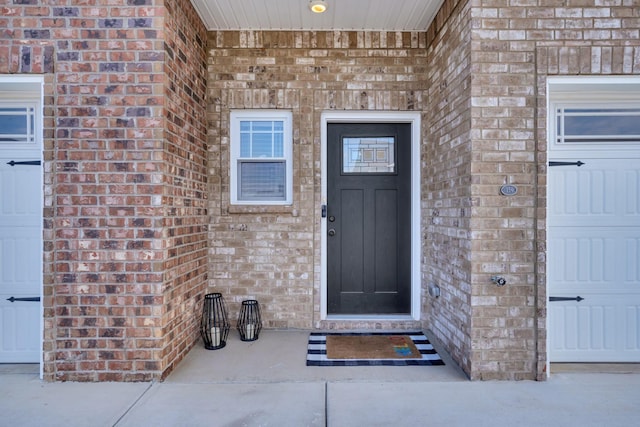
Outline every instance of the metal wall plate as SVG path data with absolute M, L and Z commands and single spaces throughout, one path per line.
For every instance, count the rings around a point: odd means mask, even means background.
M 500 187 L 500 192 L 502 195 L 509 196 L 515 195 L 517 192 L 517 187 L 514 185 L 504 185 Z

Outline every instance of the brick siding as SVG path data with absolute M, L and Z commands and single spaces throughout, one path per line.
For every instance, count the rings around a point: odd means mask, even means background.
M 212 103 L 209 109 L 210 185 L 210 212 L 211 216 L 210 289 L 227 294 L 231 312 L 235 314 L 242 299 L 255 298 L 263 304 L 263 320 L 268 328 L 413 328 L 420 327 L 420 322 L 367 322 L 351 323 L 320 321 L 320 165 L 320 114 L 326 110 L 365 110 L 420 111 L 424 110 L 425 33 L 398 32 L 292 31 L 288 32 L 231 31 L 209 33 L 209 92 Z M 293 113 L 294 194 L 292 207 L 257 207 L 231 206 L 229 202 L 229 117 L 231 109 L 287 109 Z
M 165 46 L 164 115 L 165 121 L 163 155 L 163 191 L 165 254 L 163 289 L 163 345 L 161 357 L 162 375 L 166 376 L 185 356 L 199 338 L 199 314 L 202 310 L 202 298 L 207 287 L 208 273 L 208 218 L 206 118 L 206 32 L 195 11 L 188 0 L 165 2 Z
M 423 159 L 424 275 L 426 282 L 440 285 L 443 296 L 436 301 L 425 294 L 427 323 L 471 379 L 544 379 L 546 375 L 546 80 L 548 75 L 609 75 L 640 74 L 640 18 L 631 1 L 617 1 L 601 5 L 580 1 L 549 4 L 542 1 L 518 5 L 502 1 L 452 1 L 445 2 L 428 32 L 428 79 L 429 126 Z M 509 198 L 498 195 L 501 184 L 518 185 L 518 194 Z M 499 288 L 489 281 L 494 274 L 507 278 L 507 286 Z
M 44 380 L 123 381 L 159 379 L 166 375 L 193 345 L 196 335 L 196 313 L 206 286 L 207 226 L 206 204 L 205 87 L 205 29 L 187 0 L 175 0 L 156 7 L 152 0 L 111 2 L 109 8 L 61 1 L 51 5 L 30 0 L 1 5 L 0 73 L 46 73 L 44 117 L 45 199 L 44 222 Z
M 471 219 L 474 214 L 470 190 L 472 180 L 471 113 L 471 57 L 470 40 L 471 26 L 469 5 L 464 2 L 446 1 L 427 34 L 429 38 L 427 78 L 427 101 L 429 114 L 425 116 L 424 143 L 422 151 L 422 169 L 423 263 L 422 267 L 424 286 L 436 285 L 440 287 L 442 296 L 437 299 L 429 297 L 428 292 L 423 292 L 423 309 L 428 327 L 439 340 L 445 343 L 449 352 L 466 372 L 470 372 L 472 347 L 471 340 L 472 317 L 471 306 L 471 265 L 472 261 L 471 232 Z
M 189 1 L 114 0 L 106 7 L 68 1 L 51 5 L 32 0 L 15 1 L 0 4 L 0 74 L 44 74 L 44 371 L 46 380 L 127 381 L 163 379 L 198 340 L 197 325 L 203 292 L 220 290 L 227 298 L 234 317 L 243 298 L 260 300 L 266 328 L 402 329 L 423 327 L 431 330 L 471 379 L 545 379 L 546 357 L 546 80 L 549 75 L 640 75 L 640 19 L 636 0 L 586 1 L 582 0 L 511 2 L 500 0 L 446 0 L 427 32 L 303 31 L 279 32 L 248 31 L 206 32 Z M 418 322 L 329 322 L 320 320 L 320 114 L 326 110 L 422 111 L 422 319 Z M 293 112 L 294 205 L 288 207 L 243 207 L 229 204 L 229 114 L 232 109 L 286 109 Z M 499 196 L 499 186 L 507 183 L 519 186 L 516 197 Z M 430 298 L 425 290 L 433 283 L 442 287 L 440 299 Z M 489 278 L 504 275 L 508 286 L 496 287 Z
M 536 1 L 518 4 L 484 0 L 471 2 L 472 114 L 473 179 L 471 187 L 472 204 L 480 210 L 473 212 L 472 228 L 472 346 L 470 375 L 472 379 L 545 379 L 546 363 L 546 168 L 546 76 L 551 75 L 640 75 L 640 19 L 636 2 L 623 0 L 607 2 L 572 0 L 561 2 Z M 497 190 L 502 183 L 517 184 L 518 195 L 510 197 L 497 196 Z M 503 275 L 508 281 L 507 286 L 499 288 L 489 282 L 493 274 Z

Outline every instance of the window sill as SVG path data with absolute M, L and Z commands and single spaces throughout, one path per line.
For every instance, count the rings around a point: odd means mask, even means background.
M 228 213 L 231 214 L 289 214 L 293 216 L 298 216 L 298 212 L 293 205 L 228 205 Z

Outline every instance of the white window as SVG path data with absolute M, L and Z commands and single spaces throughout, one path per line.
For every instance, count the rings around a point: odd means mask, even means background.
M 292 203 L 292 175 L 293 171 L 292 162 L 292 116 L 290 112 L 280 111 L 235 111 L 231 112 L 231 204 L 237 204 L 288 205 Z

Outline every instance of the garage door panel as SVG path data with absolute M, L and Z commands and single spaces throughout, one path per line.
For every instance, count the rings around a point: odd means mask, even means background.
M 600 82 L 593 86 L 587 77 L 583 82 L 550 81 L 549 130 L 549 164 L 547 179 L 547 252 L 548 338 L 549 358 L 550 362 L 640 362 L 640 106 L 637 95 L 640 88 L 637 83 L 619 86 L 616 77 L 610 80 L 611 84 Z M 612 87 L 625 88 L 624 93 L 610 91 Z
M 562 303 L 550 302 L 549 308 L 550 332 L 550 357 L 553 362 L 599 361 L 620 362 L 639 362 L 638 353 L 640 349 L 640 338 L 638 334 L 638 327 L 640 308 L 640 295 L 624 296 L 624 302 L 616 295 L 608 295 L 601 294 L 588 296 L 581 302 Z
M 639 305 L 631 305 L 626 307 L 626 323 L 627 327 L 625 341 L 625 349 L 631 351 L 638 349 L 640 349 L 640 312 Z
M 549 277 L 549 296 L 564 298 L 581 297 L 581 301 L 549 301 L 549 355 L 552 362 L 640 362 L 640 171 L 638 159 L 598 159 L 586 158 L 582 167 L 549 167 L 548 267 Z
M 625 186 L 627 193 L 625 200 L 625 207 L 624 214 L 631 216 L 636 216 L 640 214 L 640 170 L 627 170 L 624 172 L 625 176 Z
M 640 237 L 630 237 L 625 240 L 625 252 L 626 258 L 624 267 L 625 269 L 625 282 L 635 283 L 638 286 L 640 286 Z
M 557 327 L 552 344 L 552 351 L 561 351 L 584 350 L 591 348 L 601 350 L 613 350 L 615 346 L 614 336 L 615 326 L 615 308 L 610 305 L 590 306 L 575 303 L 571 304 L 551 305 L 552 317 L 562 322 L 555 323 Z M 567 331 L 576 331 L 576 333 L 567 333 Z M 563 323 L 567 327 L 560 327 Z
M 38 363 L 40 356 L 41 305 L 39 299 L 41 291 L 42 257 L 42 210 L 41 206 L 42 192 L 42 168 L 37 165 L 8 165 L 11 160 L 19 161 L 39 159 L 40 154 L 37 150 L 30 153 L 23 151 L 9 151 L 0 146 L 0 334 L 0 363 Z M 12 297 L 19 300 L 10 301 Z
M 636 262 L 640 246 L 640 229 L 627 231 L 621 230 L 614 231 L 604 228 L 591 228 L 586 230 L 582 228 L 567 228 L 556 230 L 552 233 L 553 237 L 549 241 L 553 256 L 549 257 L 548 263 L 549 271 L 553 278 L 554 288 L 570 288 L 580 290 L 604 288 L 610 290 L 630 290 L 637 289 L 640 285 L 640 272 Z M 629 232 L 637 236 L 628 236 Z
M 33 255 L 39 253 L 41 246 L 41 241 L 38 236 L 29 237 L 15 236 L 6 236 L 10 233 L 5 233 L 0 243 L 0 280 L 2 280 L 2 285 L 0 292 L 11 293 L 19 292 L 38 293 L 40 288 L 39 280 L 40 276 L 40 269 L 39 258 Z
M 640 226 L 640 171 L 638 171 L 637 160 L 631 159 L 588 159 L 581 168 L 554 167 L 550 168 L 550 181 L 553 185 L 549 186 L 549 225 L 567 227 L 590 226 Z
M 38 154 L 33 154 L 29 156 L 0 156 L 0 225 L 10 226 L 38 225 L 40 222 L 41 210 L 39 198 L 31 196 L 41 194 L 41 179 L 39 166 L 11 166 L 7 163 L 11 160 L 30 160 Z
M 14 363 L 18 360 L 22 362 L 33 363 L 38 362 L 38 358 L 40 342 L 39 335 L 40 326 L 38 322 L 34 322 L 33 319 L 38 319 L 40 314 L 39 304 L 31 302 L 16 302 L 12 303 L 3 298 L 0 301 L 0 331 L 2 335 L 0 338 L 0 363 Z

